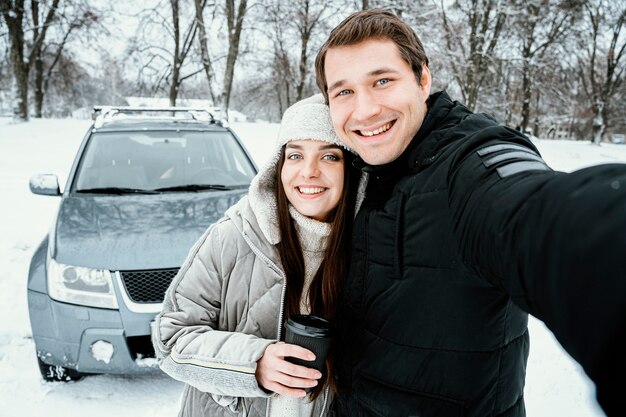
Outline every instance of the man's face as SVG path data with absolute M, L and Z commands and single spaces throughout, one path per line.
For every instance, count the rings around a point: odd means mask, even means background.
M 410 65 L 403 60 L 396 45 L 390 40 L 370 39 L 354 45 L 332 48 L 327 51 L 325 62 L 325 70 L 332 122 L 338 136 L 366 162 L 371 165 L 381 165 L 393 161 L 405 150 L 420 127 L 426 114 L 427 108 L 425 103 L 430 93 L 431 79 L 428 68 L 424 66 L 422 70 L 421 85 L 419 85 Z

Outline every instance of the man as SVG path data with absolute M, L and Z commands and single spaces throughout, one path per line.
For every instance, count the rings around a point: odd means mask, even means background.
M 366 198 L 355 220 L 352 261 L 345 288 L 336 364 L 339 388 L 338 413 L 342 416 L 525 416 L 523 393 L 529 344 L 527 313 L 542 319 L 596 383 L 599 403 L 609 415 L 623 415 L 621 400 L 626 391 L 626 165 L 603 165 L 568 174 L 551 171 L 528 138 L 483 114 L 474 114 L 443 92 L 430 94 L 431 76 L 422 44 L 411 28 L 394 14 L 381 10 L 368 10 L 351 15 L 333 30 L 316 58 L 317 83 L 328 100 L 335 129 L 342 140 L 360 155 L 362 169 L 370 174 Z

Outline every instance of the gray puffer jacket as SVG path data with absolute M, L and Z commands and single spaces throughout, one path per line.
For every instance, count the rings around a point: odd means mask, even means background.
M 180 417 L 219 416 L 267 416 L 271 394 L 260 387 L 255 376 L 257 363 L 268 345 L 280 339 L 285 287 L 285 278 L 275 245 L 279 240 L 274 193 L 275 169 L 267 168 L 252 181 L 249 194 L 228 210 L 223 218 L 209 228 L 193 248 L 166 293 L 162 311 L 156 318 L 153 341 L 161 369 L 174 378 L 188 384 L 184 390 Z M 316 399 L 313 416 L 327 416 L 331 400 L 327 390 Z

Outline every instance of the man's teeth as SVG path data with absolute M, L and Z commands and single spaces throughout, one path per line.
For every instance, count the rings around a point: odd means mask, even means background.
M 317 194 L 322 192 L 325 191 L 325 188 L 321 187 L 299 187 L 299 191 L 303 194 Z
M 365 136 L 371 136 L 379 134 L 386 131 L 391 127 L 392 123 L 390 122 L 379 128 L 373 131 L 367 131 L 361 130 L 361 134 Z

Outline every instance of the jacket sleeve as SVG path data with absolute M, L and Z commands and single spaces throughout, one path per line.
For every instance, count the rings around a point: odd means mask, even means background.
M 249 334 L 217 330 L 226 280 L 231 272 L 222 270 L 222 249 L 226 243 L 220 238 L 220 223 L 210 228 L 192 249 L 182 267 L 166 292 L 162 312 L 156 316 L 153 334 L 153 344 L 162 370 L 174 378 L 212 395 L 215 400 L 222 405 L 236 406 L 236 397 L 267 397 L 272 395 L 259 386 L 255 374 L 257 363 L 266 349 L 274 340 L 263 339 Z
M 624 350 L 626 339 L 626 164 L 599 165 L 567 174 L 551 171 L 530 143 L 508 141 L 504 139 L 470 147 L 458 154 L 449 176 L 449 200 L 454 230 L 463 262 L 471 269 L 508 293 L 515 303 L 544 322 L 563 346 L 582 366 L 596 384 L 598 399 L 606 412 L 623 407 L 621 398 L 626 387 L 626 356 Z

